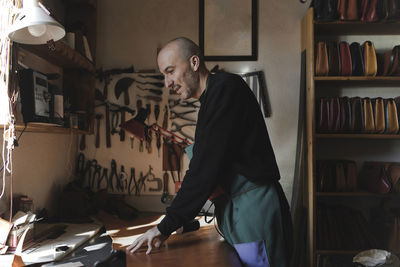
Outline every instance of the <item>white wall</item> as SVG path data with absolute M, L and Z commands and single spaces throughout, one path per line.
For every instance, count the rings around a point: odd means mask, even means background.
M 259 0 L 258 61 L 246 62 L 207 62 L 208 68 L 213 67 L 216 63 L 227 71 L 236 72 L 263 70 L 266 76 L 266 82 L 273 115 L 265 120 L 267 125 L 282 177 L 281 182 L 289 201 L 291 197 L 295 159 L 299 102 L 300 60 L 300 27 L 301 19 L 309 6 L 294 0 L 283 0 L 279 1 L 265 0 Z M 134 65 L 136 70 L 143 69 L 157 69 L 156 58 L 157 48 L 167 41 L 175 37 L 186 36 L 198 43 L 198 0 L 150 0 L 146 1 L 130 0 L 120 0 L 116 2 L 108 0 L 98 0 L 97 66 L 106 69 Z M 125 148 L 118 144 L 115 148 L 107 149 L 103 142 L 100 148 L 96 150 L 88 145 L 87 157 L 100 157 L 104 164 L 108 164 L 113 156 L 122 161 L 130 160 L 134 162 L 141 157 L 137 152 L 133 152 L 127 148 L 130 143 L 126 141 Z M 163 208 L 159 202 L 159 197 L 142 197 L 129 199 L 138 209 L 157 210 Z M 95 142 L 91 136 L 87 143 Z
M 13 162 L 12 166 L 13 174 L 13 191 L 14 195 L 19 195 L 23 194 L 33 199 L 35 209 L 38 210 L 45 208 L 51 213 L 55 211 L 55 204 L 64 185 L 69 182 L 73 170 L 75 157 L 77 150 L 77 135 L 37 133 L 24 132 L 19 140 L 19 146 L 13 150 Z M 1 201 L 9 202 L 11 174 L 6 176 L 6 190 L 5 195 Z M 18 138 L 21 132 L 16 132 Z

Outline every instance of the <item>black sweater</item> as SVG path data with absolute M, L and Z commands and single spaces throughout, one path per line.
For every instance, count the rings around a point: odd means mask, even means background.
M 193 150 L 193 157 L 190 162 L 181 187 L 170 207 L 167 208 L 167 212 L 165 217 L 158 226 L 161 233 L 167 236 L 197 215 L 210 195 L 214 192 L 218 183 L 226 192 L 235 174 L 241 174 L 257 184 L 264 184 L 280 178 L 279 172 L 262 113 L 253 93 L 242 78 L 238 75 L 227 73 L 209 74 L 207 87 L 200 98 L 201 107 L 199 111 L 195 135 L 195 142 Z

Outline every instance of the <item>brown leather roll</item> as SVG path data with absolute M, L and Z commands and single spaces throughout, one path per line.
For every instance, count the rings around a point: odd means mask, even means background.
M 356 191 L 357 189 L 357 166 L 355 161 L 346 161 L 344 167 L 345 165 L 346 181 L 346 191 Z
M 329 118 L 329 99 L 327 98 L 320 98 L 319 103 L 318 119 L 318 128 L 319 132 L 328 132 L 329 130 L 328 124 Z
M 371 41 L 367 41 L 363 43 L 364 68 L 364 72 L 366 76 L 376 76 L 377 72 L 377 60 L 376 55 L 375 48 L 372 42 Z
M 380 19 L 384 21 L 390 21 L 398 19 L 400 16 L 400 9 L 398 0 L 381 0 L 381 10 Z
M 386 124 L 385 133 L 388 134 L 397 134 L 399 130 L 399 126 L 396 103 L 393 98 L 389 98 L 384 100 L 385 106 L 385 126 Z
M 341 119 L 340 113 L 341 109 L 340 108 L 340 102 L 339 97 L 333 97 L 329 99 L 329 114 L 328 119 L 329 117 L 328 124 L 328 128 L 330 132 L 339 132 L 340 130 L 340 117 Z
M 354 21 L 355 20 L 359 20 L 359 19 L 358 0 L 347 0 L 347 13 L 346 20 L 350 20 Z
M 377 8 L 378 0 L 361 0 L 361 21 L 366 22 L 373 22 L 378 20 L 378 15 Z
M 373 110 L 371 99 L 367 97 L 366 97 L 362 99 L 363 109 L 362 107 L 363 113 L 363 127 L 362 131 L 366 133 L 371 133 L 375 132 L 375 126 Z
M 342 161 L 338 161 L 335 165 L 336 179 L 336 191 L 346 191 L 346 178 L 344 164 Z
M 389 193 L 391 189 L 391 185 L 385 168 L 385 163 L 379 162 L 364 162 L 362 169 L 361 169 L 359 178 L 360 186 L 370 192 L 384 194 Z
M 324 42 L 318 42 L 317 45 L 316 51 L 317 53 L 315 67 L 315 72 L 317 76 L 327 76 L 329 71 L 328 55 L 326 43 Z
M 325 45 L 327 45 L 328 57 L 328 61 L 329 67 L 328 65 L 329 72 L 328 70 L 328 75 L 333 76 L 339 76 L 340 74 L 340 62 L 339 47 L 337 43 L 338 42 L 330 41 Z
M 352 72 L 352 65 L 350 48 L 348 43 L 346 42 L 340 42 L 339 45 L 340 54 L 341 68 L 341 75 L 344 76 L 351 76 Z
M 384 103 L 383 99 L 380 97 L 372 99 L 372 102 L 374 114 L 375 128 L 375 133 L 381 134 L 385 132 L 385 120 Z

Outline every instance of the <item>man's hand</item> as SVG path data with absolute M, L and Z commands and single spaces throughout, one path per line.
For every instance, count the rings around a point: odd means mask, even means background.
M 147 241 L 147 244 L 148 248 L 146 252 L 146 254 L 150 254 L 150 253 L 152 249 L 152 244 L 154 239 L 156 240 L 154 245 L 158 249 L 161 245 L 168 237 L 165 236 L 161 234 L 161 233 L 156 226 L 147 231 L 142 235 L 137 238 L 131 245 L 126 248 L 129 252 L 133 254 L 133 253 L 143 245 L 143 243 Z

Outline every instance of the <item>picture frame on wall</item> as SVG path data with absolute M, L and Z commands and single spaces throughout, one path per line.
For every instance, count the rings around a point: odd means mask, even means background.
M 258 39 L 258 29 L 257 25 L 258 19 L 257 0 L 199 0 L 199 45 L 203 52 L 206 61 L 256 61 L 258 57 L 257 45 Z

